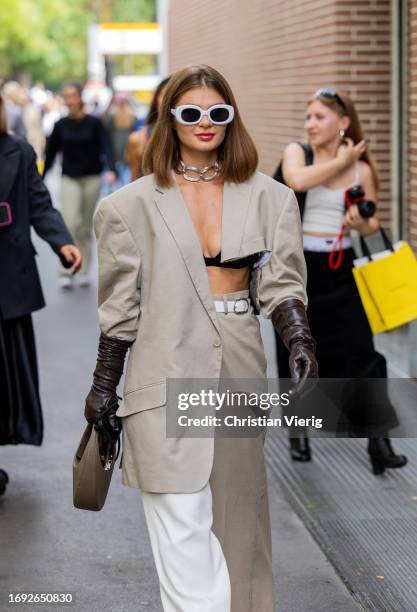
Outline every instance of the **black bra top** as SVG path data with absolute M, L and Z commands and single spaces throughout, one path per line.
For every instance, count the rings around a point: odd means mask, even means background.
M 205 265 L 208 266 L 212 266 L 224 268 L 229 268 L 238 269 L 246 267 L 251 266 L 258 260 L 259 254 L 256 253 L 243 258 L 241 258 L 231 261 L 221 262 L 221 251 L 217 256 L 213 257 L 204 257 Z

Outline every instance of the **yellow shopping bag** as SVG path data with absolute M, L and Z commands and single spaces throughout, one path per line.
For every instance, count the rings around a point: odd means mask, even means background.
M 37 160 L 37 166 L 38 172 L 41 176 L 42 175 L 44 167 L 44 160 L 40 159 Z
M 412 320 L 417 318 L 417 260 L 408 243 L 401 241 L 392 246 L 385 233 L 381 230 L 387 250 L 371 255 L 363 239 L 361 239 L 362 247 L 366 255 L 354 261 L 353 274 L 371 329 L 374 334 L 391 330 Z

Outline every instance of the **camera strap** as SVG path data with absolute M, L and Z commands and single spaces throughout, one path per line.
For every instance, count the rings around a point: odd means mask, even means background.
M 347 227 L 345 223 L 343 223 L 337 238 L 329 254 L 328 263 L 329 267 L 333 270 L 337 270 L 340 266 L 343 259 L 343 255 L 342 242 L 346 232 Z M 348 190 L 346 190 L 344 194 L 345 205 L 347 211 L 350 207 L 351 203 L 348 196 Z

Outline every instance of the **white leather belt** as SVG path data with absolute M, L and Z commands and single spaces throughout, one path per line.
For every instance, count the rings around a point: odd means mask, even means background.
M 315 236 L 303 234 L 303 242 L 304 250 L 308 251 L 325 252 L 330 252 L 333 248 L 335 241 L 336 243 L 337 238 L 320 236 Z M 342 250 L 347 249 L 352 247 L 352 243 L 349 236 L 344 236 L 339 246 Z
M 234 300 L 214 300 L 216 312 L 228 314 L 226 313 L 242 314 L 248 312 L 250 309 L 250 302 L 249 298 L 242 297 Z

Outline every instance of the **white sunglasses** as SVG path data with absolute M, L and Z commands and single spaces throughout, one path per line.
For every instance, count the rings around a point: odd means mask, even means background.
M 216 104 L 205 110 L 196 105 L 189 104 L 187 105 L 180 105 L 175 108 L 171 108 L 171 112 L 175 117 L 178 122 L 188 125 L 194 125 L 200 123 L 203 117 L 207 116 L 211 122 L 216 125 L 222 125 L 230 123 L 234 117 L 234 110 L 233 106 L 225 104 Z

